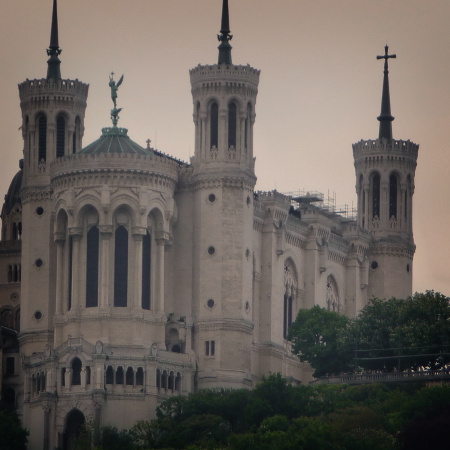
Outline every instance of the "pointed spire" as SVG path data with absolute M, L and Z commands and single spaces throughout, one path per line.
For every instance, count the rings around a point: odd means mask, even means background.
M 49 59 L 47 62 L 48 64 L 47 79 L 53 79 L 57 80 L 61 79 L 60 64 L 59 56 L 61 53 L 61 49 L 59 48 L 58 35 L 58 27 L 57 4 L 57 0 L 53 0 L 53 6 L 52 21 L 51 30 L 50 45 L 47 51 L 47 55 L 51 57 Z
M 230 33 L 229 19 L 229 15 L 228 0 L 223 0 L 221 26 L 220 35 L 218 35 L 218 40 L 221 42 L 218 48 L 219 50 L 218 65 L 223 63 L 228 64 L 232 64 L 232 60 L 231 53 L 232 48 L 229 42 L 232 38 L 232 36 Z
M 391 140 L 392 140 L 392 122 L 394 118 L 391 114 L 390 97 L 388 72 L 388 58 L 396 58 L 396 55 L 388 55 L 388 50 L 389 48 L 386 44 L 385 49 L 385 55 L 381 56 L 377 56 L 377 60 L 380 59 L 385 59 L 384 70 L 383 90 L 382 95 L 381 112 L 379 117 L 376 117 L 380 123 L 379 132 L 379 139 L 385 138 Z

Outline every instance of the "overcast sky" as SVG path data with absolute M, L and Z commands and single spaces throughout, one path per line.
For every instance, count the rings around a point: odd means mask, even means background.
M 339 205 L 356 203 L 355 178 L 351 144 L 363 139 L 377 139 L 384 61 L 376 61 L 387 43 L 398 58 L 390 61 L 390 80 L 394 138 L 408 140 L 420 144 L 414 199 L 414 235 L 417 248 L 414 260 L 414 291 L 433 289 L 450 296 L 449 270 L 445 261 L 450 249 L 448 233 L 450 218 L 449 178 L 450 158 L 450 1 L 444 0 L 229 0 L 233 63 L 250 65 L 262 71 L 257 102 L 254 144 L 258 190 L 296 191 L 300 190 L 319 191 L 336 196 Z M 217 63 L 217 34 L 220 28 L 221 0 L 58 0 L 62 78 L 78 79 L 90 85 L 83 147 L 98 138 L 102 127 L 110 125 L 109 113 L 111 104 L 108 76 L 111 71 L 126 75 L 119 92 L 118 106 L 123 108 L 119 125 L 128 128 L 130 137 L 144 147 L 148 138 L 162 151 L 187 161 L 193 152 L 194 138 L 189 70 L 198 64 Z M 0 0 L 0 137 L 0 194 L 5 195 L 22 155 L 21 116 L 17 85 L 22 80 L 46 77 L 46 49 L 49 44 L 52 0 Z

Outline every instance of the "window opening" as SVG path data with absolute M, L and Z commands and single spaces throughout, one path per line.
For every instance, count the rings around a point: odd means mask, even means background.
M 144 383 L 144 374 L 142 366 L 137 369 L 136 376 L 136 385 L 143 385 Z M 157 383 L 159 383 L 158 374 L 157 375 Z
M 6 357 L 6 375 L 9 376 L 14 375 L 15 371 L 15 358 L 13 357 Z
M 127 371 L 126 372 L 126 385 L 133 385 L 134 383 L 134 372 L 132 367 L 128 367 Z
M 69 238 L 69 242 L 68 273 L 68 306 L 67 304 L 68 310 L 71 310 L 72 300 L 72 267 L 73 263 L 72 259 L 73 251 L 73 238 L 70 234 Z
M 145 236 L 144 234 L 143 241 L 142 269 L 142 309 L 150 310 L 150 303 L 151 281 L 151 236 L 148 230 Z
M 75 358 L 72 362 L 72 381 L 71 385 L 81 385 L 81 375 L 82 363 L 80 359 L 79 358 Z
M 213 147 L 217 148 L 218 146 L 218 105 L 215 101 L 211 106 L 211 110 L 210 137 L 210 147 L 213 148 Z
M 380 218 L 380 177 L 377 173 L 373 176 L 372 183 L 372 217 L 375 218 Z
M 123 385 L 124 383 L 124 374 L 123 367 L 119 366 L 117 369 L 116 374 L 116 385 Z
M 114 275 L 114 307 L 127 307 L 127 292 L 128 270 L 128 232 L 126 228 L 120 225 L 116 230 L 115 237 L 115 252 Z
M 106 371 L 105 378 L 105 383 L 108 384 L 113 384 L 114 382 L 114 372 L 112 366 L 108 366 Z
M 38 154 L 39 162 L 46 161 L 46 155 L 47 133 L 47 119 L 45 116 L 41 116 L 39 119 L 38 131 L 39 135 L 38 140 Z
M 397 176 L 395 175 L 391 175 L 390 178 L 390 192 L 389 213 L 389 218 L 397 218 Z
M 99 229 L 95 226 L 90 228 L 87 234 L 87 253 L 86 276 L 86 307 L 98 307 L 98 281 L 99 259 Z

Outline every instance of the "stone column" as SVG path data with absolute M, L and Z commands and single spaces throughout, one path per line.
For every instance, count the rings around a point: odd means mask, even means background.
M 143 238 L 146 233 L 146 228 L 142 227 L 133 227 L 132 232 L 135 247 L 134 252 L 134 266 L 131 270 L 134 274 L 134 285 L 132 295 L 132 307 L 135 309 L 142 309 L 142 268 L 143 246 Z
M 81 228 L 72 228 L 68 230 L 72 238 L 72 301 L 71 310 L 75 313 L 79 313 L 80 303 L 80 294 L 79 290 L 80 278 L 80 248 L 81 242 L 82 232 Z
M 65 273 L 64 255 L 65 237 L 64 233 L 59 232 L 55 234 L 55 240 L 57 244 L 57 263 L 56 286 L 56 302 L 55 315 L 61 315 L 63 311 L 64 283 L 64 271 Z
M 245 124 L 246 116 L 244 115 L 240 115 L 239 125 L 238 132 L 239 140 L 239 144 L 240 158 L 241 162 L 246 162 L 247 156 L 246 148 L 245 143 Z
M 201 116 L 201 123 L 200 144 L 200 152 L 201 158 L 206 158 L 207 160 L 208 155 L 207 136 L 207 117 L 206 113 L 202 113 Z
M 168 232 L 158 232 L 156 235 L 157 250 L 156 265 L 157 274 L 156 272 L 156 293 L 155 312 L 164 312 L 164 284 L 165 278 L 164 274 L 165 254 L 164 256 L 165 249 L 165 245 L 168 241 Z
M 398 224 L 401 228 L 402 229 L 406 230 L 405 224 L 406 226 L 405 209 L 405 200 L 406 184 L 401 183 L 400 188 L 400 202 L 398 202 L 398 205 L 400 205 L 400 211 L 397 211 L 397 220 Z
M 228 113 L 227 109 L 219 109 L 218 116 L 219 116 L 218 131 L 218 158 L 221 160 L 226 160 L 228 152 L 228 134 L 227 119 Z
M 389 183 L 385 181 L 381 181 L 380 186 L 380 226 L 381 230 L 387 230 L 389 227 Z
M 99 262 L 100 267 L 99 280 L 99 306 L 104 309 L 109 307 L 109 297 L 110 287 L 109 283 L 110 265 L 110 246 L 113 229 L 112 225 L 99 225 L 100 237 Z

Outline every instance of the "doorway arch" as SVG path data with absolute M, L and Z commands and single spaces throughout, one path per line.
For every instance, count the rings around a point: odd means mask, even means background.
M 72 409 L 67 415 L 65 421 L 64 446 L 64 450 L 74 450 L 75 442 L 81 430 L 82 425 L 85 423 L 85 416 L 80 410 L 76 409 Z

